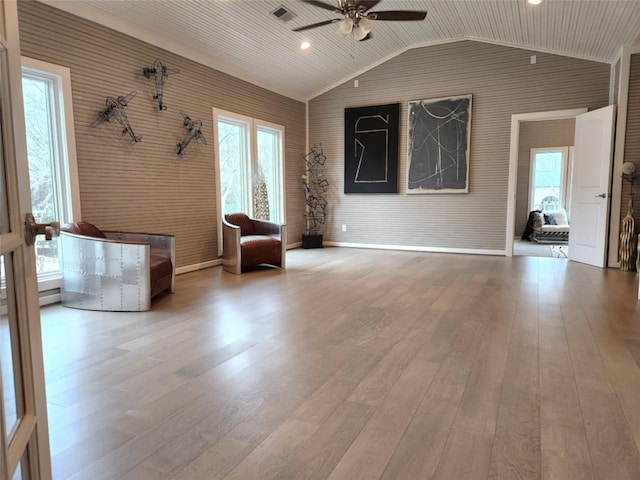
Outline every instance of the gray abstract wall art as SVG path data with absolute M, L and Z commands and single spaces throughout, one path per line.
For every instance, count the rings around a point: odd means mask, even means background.
M 434 193 L 469 193 L 469 160 L 472 95 L 465 95 L 456 97 L 414 101 L 410 101 L 408 107 L 408 148 L 407 193 L 411 194 Z

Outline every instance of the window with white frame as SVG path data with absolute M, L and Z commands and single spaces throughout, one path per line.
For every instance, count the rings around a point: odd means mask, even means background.
M 568 147 L 560 147 L 556 148 L 531 148 L 530 183 L 529 189 L 530 195 L 530 210 L 553 210 L 561 208 L 566 208 L 569 202 L 568 193 L 569 189 L 568 160 Z
M 30 182 L 31 186 L 32 212 L 38 223 L 47 223 L 58 220 L 61 224 L 80 217 L 80 206 L 72 107 L 70 73 L 68 68 L 23 57 L 22 62 L 22 80 Z M 48 241 L 39 236 L 35 244 L 36 252 L 39 289 L 43 291 L 58 287 L 61 275 L 58 259 L 59 239 Z
M 283 223 L 285 217 L 284 210 L 283 166 L 284 136 L 284 127 L 260 120 L 225 111 L 214 109 L 214 127 L 216 140 L 216 160 L 220 208 L 218 210 L 220 217 L 226 213 L 242 212 L 252 217 Z

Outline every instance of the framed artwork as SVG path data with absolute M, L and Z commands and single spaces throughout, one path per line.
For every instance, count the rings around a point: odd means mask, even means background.
M 382 105 L 345 109 L 345 160 L 344 193 L 398 193 L 399 110 L 400 104 Z
M 412 194 L 435 193 L 469 193 L 469 162 L 472 95 L 465 95 L 456 97 L 426 100 L 410 101 L 408 105 L 408 146 L 407 193 Z

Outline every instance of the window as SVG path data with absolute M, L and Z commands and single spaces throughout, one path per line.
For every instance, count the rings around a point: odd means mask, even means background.
M 217 139 L 216 158 L 219 198 L 220 204 L 218 209 L 220 225 L 222 215 L 226 213 L 243 212 L 253 217 L 282 223 L 285 217 L 284 206 L 283 169 L 284 127 L 248 117 L 220 110 L 214 108 L 214 121 L 215 135 Z M 223 242 L 219 241 L 220 249 Z
M 568 204 L 568 147 L 562 147 L 560 148 L 537 148 L 531 149 L 530 191 L 530 210 L 552 210 L 562 208 L 566 208 Z
M 79 196 L 71 99 L 70 72 L 67 68 L 22 57 L 22 77 L 28 157 L 32 204 L 32 212 L 37 222 L 42 223 L 57 221 L 64 223 L 80 217 Z M 48 241 L 39 236 L 35 244 L 39 287 L 41 291 L 58 287 L 61 275 L 58 259 L 59 239 Z

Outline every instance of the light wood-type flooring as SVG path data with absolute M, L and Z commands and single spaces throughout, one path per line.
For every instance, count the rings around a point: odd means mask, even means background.
M 288 270 L 266 269 L 234 277 L 218 267 L 178 276 L 176 293 L 159 298 L 148 313 L 89 312 L 53 306 L 42 309 L 52 459 L 55 479 L 112 480 L 268 480 L 328 479 L 333 480 L 640 479 L 640 318 L 636 273 L 600 269 L 556 258 L 502 257 L 330 248 L 288 251 Z

